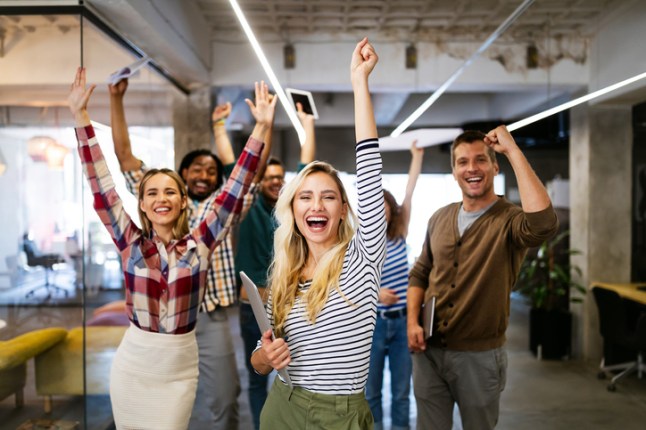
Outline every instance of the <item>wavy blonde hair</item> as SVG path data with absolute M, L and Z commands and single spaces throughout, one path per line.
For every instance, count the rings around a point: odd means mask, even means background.
M 336 170 L 328 163 L 316 161 L 309 164 L 291 181 L 282 190 L 275 208 L 275 214 L 279 224 L 274 236 L 274 258 L 271 268 L 269 282 L 271 288 L 273 307 L 274 328 L 278 336 L 282 336 L 284 332 L 284 325 L 299 293 L 298 286 L 300 274 L 308 259 L 309 249 L 306 241 L 296 225 L 293 212 L 293 202 L 297 192 L 309 175 L 319 172 L 329 175 L 337 184 L 343 203 L 347 205 L 347 214 L 340 222 L 338 233 L 338 242 L 328 250 L 320 259 L 314 273 L 311 286 L 302 298 L 306 308 L 306 318 L 312 325 L 324 306 L 332 289 L 336 289 L 344 297 L 339 288 L 339 280 L 343 266 L 344 257 L 349 243 L 355 233 L 357 218 L 348 203 L 347 194 Z
M 143 201 L 147 182 L 154 176 L 158 174 L 163 174 L 168 176 L 174 180 L 178 187 L 180 194 L 183 199 L 187 199 L 187 190 L 183 180 L 175 171 L 165 168 L 160 169 L 151 169 L 146 172 L 141 181 L 138 188 L 138 213 L 141 221 L 143 234 L 149 237 L 153 226 L 145 213 L 141 208 L 141 202 Z M 172 229 L 174 239 L 180 239 L 189 233 L 188 214 L 188 203 L 181 212 Z

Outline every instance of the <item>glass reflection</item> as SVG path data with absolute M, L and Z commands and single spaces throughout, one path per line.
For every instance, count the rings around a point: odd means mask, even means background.
M 26 428 L 38 421 L 40 425 L 56 425 L 60 428 L 104 429 L 111 425 L 112 417 L 108 393 L 109 372 L 112 358 L 127 324 L 120 302 L 123 296 L 120 262 L 114 246 L 91 206 L 92 197 L 82 178 L 71 116 L 65 102 L 69 85 L 81 57 L 81 21 L 77 15 L 0 16 L 4 50 L 0 60 L 0 173 L 0 234 L 3 239 L 0 243 L 0 364 L 0 381 L 0 428 Z M 151 166 L 174 166 L 170 104 L 175 88 L 145 68 L 131 78 L 125 105 L 135 154 Z M 136 215 L 136 199 L 126 190 L 112 146 L 107 79 L 111 73 L 137 59 L 84 20 L 83 36 L 84 56 L 89 77 L 97 86 L 91 107 L 93 118 L 100 122 L 96 129 L 121 195 L 128 201 L 127 210 Z M 2 360 L 10 354 L 19 359 Z

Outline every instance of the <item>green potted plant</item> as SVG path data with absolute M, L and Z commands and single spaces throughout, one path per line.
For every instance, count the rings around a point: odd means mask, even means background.
M 517 285 L 517 290 L 528 298 L 531 304 L 530 317 L 530 349 L 539 357 L 549 359 L 559 359 L 570 355 L 571 343 L 571 322 L 572 318 L 569 308 L 569 302 L 579 302 L 583 300 L 577 295 L 571 295 L 572 289 L 584 296 L 586 291 L 584 287 L 573 279 L 573 274 L 581 275 L 581 269 L 577 266 L 570 263 L 570 256 L 580 254 L 580 251 L 569 248 L 569 231 L 564 231 L 551 240 L 544 242 L 535 253 L 528 255 L 522 265 Z

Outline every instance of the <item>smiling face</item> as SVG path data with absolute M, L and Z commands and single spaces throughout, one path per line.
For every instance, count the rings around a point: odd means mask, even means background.
M 218 174 L 219 174 L 215 160 L 210 155 L 202 155 L 195 158 L 191 164 L 187 168 L 183 169 L 181 173 L 188 189 L 188 194 L 192 199 L 203 200 L 211 195 L 215 191 L 217 184 Z
M 348 208 L 347 203 L 343 202 L 341 191 L 335 180 L 325 172 L 315 172 L 306 177 L 297 191 L 292 202 L 292 209 L 296 225 L 298 229 L 305 239 L 310 249 L 317 248 L 321 251 L 325 251 L 335 245 L 338 241 L 339 224 L 342 218 L 346 217 Z
M 274 205 L 278 199 L 280 191 L 284 184 L 284 177 L 285 173 L 283 167 L 278 164 L 271 164 L 266 167 L 266 169 L 260 185 L 260 191 L 269 204 Z
M 487 145 L 482 140 L 477 140 L 471 143 L 462 143 L 454 148 L 454 156 L 453 175 L 462 191 L 463 199 L 480 200 L 488 200 L 495 197 L 493 186 L 494 177 L 499 173 L 499 165 L 490 158 Z
M 175 225 L 187 203 L 186 198 L 180 191 L 178 183 L 173 178 L 166 174 L 162 173 L 157 173 L 152 176 L 145 182 L 143 192 L 139 204 L 141 210 L 149 220 L 153 228 L 159 233 L 171 230 Z

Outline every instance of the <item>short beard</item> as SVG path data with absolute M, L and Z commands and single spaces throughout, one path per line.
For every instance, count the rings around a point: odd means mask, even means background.
M 187 193 L 188 197 L 192 200 L 202 201 L 208 198 L 213 192 L 213 191 L 208 193 L 204 195 L 200 195 L 194 194 L 188 187 L 187 189 Z
M 462 190 L 464 196 L 471 199 L 476 199 L 481 198 L 488 195 L 493 189 L 493 183 L 491 186 L 484 189 L 480 193 L 476 194 L 473 194 L 468 192 L 464 190 Z

